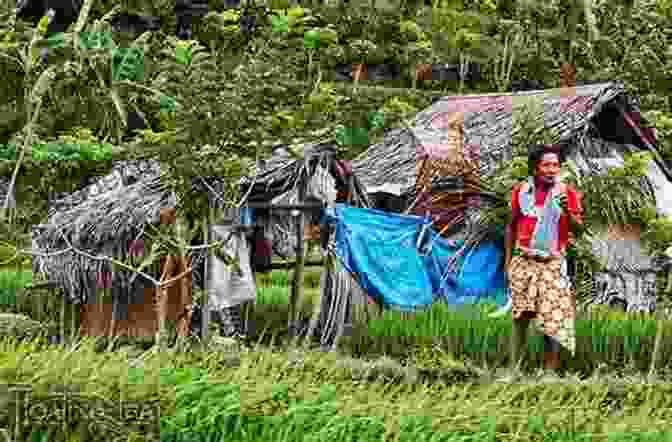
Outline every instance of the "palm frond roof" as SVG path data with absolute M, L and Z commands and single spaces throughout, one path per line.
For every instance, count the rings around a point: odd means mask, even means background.
M 410 128 L 391 131 L 382 142 L 372 146 L 353 161 L 353 169 L 369 192 L 386 192 L 398 195 L 414 193 L 418 154 L 426 144 L 439 144 L 447 142 L 447 132 L 442 124 L 448 114 L 461 111 L 464 115 L 465 146 L 474 146 L 479 160 L 481 178 L 492 176 L 500 165 L 512 159 L 511 139 L 515 115 L 528 103 L 535 102 L 543 107 L 543 111 L 533 114 L 540 127 L 555 128 L 564 141 L 587 129 L 589 121 L 614 99 L 624 93 L 624 85 L 619 82 L 603 82 L 576 87 L 574 95 L 563 95 L 560 89 L 552 89 L 502 94 L 451 96 L 442 98 L 416 116 Z

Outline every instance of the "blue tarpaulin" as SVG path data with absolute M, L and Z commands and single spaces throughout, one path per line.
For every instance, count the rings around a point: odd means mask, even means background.
M 439 298 L 451 305 L 471 304 L 488 301 L 502 305 L 506 303 L 508 294 L 505 278 L 503 244 L 494 241 L 479 244 L 460 256 L 461 242 L 452 242 L 440 236 L 428 219 L 412 215 L 403 215 L 372 209 L 357 208 L 339 204 L 335 209 L 326 212 L 326 219 L 336 224 L 336 243 L 337 253 L 344 267 L 356 276 L 371 297 L 389 307 L 405 310 L 427 307 Z M 448 263 L 451 258 L 458 260 L 455 268 L 449 268 Z

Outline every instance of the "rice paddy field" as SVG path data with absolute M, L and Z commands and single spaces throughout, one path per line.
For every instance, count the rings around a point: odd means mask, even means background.
M 321 352 L 309 347 L 292 347 L 286 339 L 288 275 L 280 271 L 259 277 L 258 301 L 252 315 L 260 335 L 249 347 L 219 339 L 207 347 L 189 341 L 167 349 L 127 344 L 106 346 L 91 339 L 60 345 L 48 344 L 44 339 L 22 340 L 4 336 L 0 342 L 0 428 L 6 429 L 7 440 L 64 441 L 113 440 L 136 441 L 450 441 L 672 441 L 672 372 L 668 371 L 670 348 L 664 344 L 662 368 L 653 376 L 647 375 L 654 335 L 658 326 L 669 327 L 668 322 L 599 310 L 581 315 L 577 324 L 577 355 L 557 378 L 538 372 L 541 346 L 540 336 L 531 335 L 525 367 L 516 375 L 507 369 L 511 317 L 487 319 L 485 315 L 495 307 L 488 304 L 455 311 L 437 303 L 431 310 L 410 315 L 387 310 L 382 317 L 359 311 L 351 336 L 345 338 L 338 352 Z M 49 302 L 25 302 L 21 289 L 32 282 L 30 272 L 0 272 L 1 311 L 57 318 Z M 308 315 L 318 298 L 319 274 L 307 274 L 304 315 Z M 22 385 L 25 391 L 9 393 L 8 385 Z

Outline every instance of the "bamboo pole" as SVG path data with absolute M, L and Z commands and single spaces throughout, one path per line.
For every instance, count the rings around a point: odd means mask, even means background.
M 157 330 L 155 340 L 157 346 L 161 347 L 165 341 L 166 331 L 166 324 L 167 302 L 168 292 L 169 286 L 161 286 L 156 289 L 157 324 Z M 175 267 L 172 256 L 167 256 L 163 267 L 163 271 L 160 280 L 161 283 L 169 279 Z
M 59 326 L 61 338 L 64 342 L 66 336 L 65 332 L 66 328 L 65 322 L 66 312 L 65 314 L 66 306 L 66 298 L 62 297 L 60 316 L 60 322 Z M 56 299 L 56 297 L 53 298 Z
M 77 307 L 73 302 L 70 306 L 71 321 L 70 322 L 71 325 L 70 330 L 70 339 L 73 343 L 77 338 L 79 334 L 80 323 L 81 323 L 79 312 L 81 311 Z M 65 300 L 65 295 L 64 298 Z
M 297 319 L 298 308 L 303 298 L 304 280 L 304 269 L 305 259 L 304 242 L 305 214 L 303 210 L 300 210 L 295 222 L 297 239 L 296 262 L 292 284 L 290 288 L 289 304 L 289 319 L 288 323 L 290 336 L 294 336 Z M 303 204 L 305 199 L 308 174 L 307 168 L 308 162 L 306 161 L 305 165 L 300 177 L 298 192 L 299 204 Z
M 324 330 L 323 325 L 325 321 L 322 321 L 323 305 L 331 289 L 329 282 L 330 278 L 333 278 L 333 264 L 331 255 L 325 250 L 320 250 L 324 258 L 324 266 L 322 271 L 322 275 L 320 279 L 320 301 L 315 303 L 309 327 L 309 329 L 304 341 L 304 349 L 308 349 L 312 338 L 319 324 Z
M 661 356 L 661 351 L 663 332 L 663 321 L 658 314 L 657 326 L 657 330 L 654 342 L 654 348 L 653 348 L 651 360 L 649 372 L 649 377 L 653 377 L 655 373 L 657 365 L 659 364 Z
M 109 327 L 108 332 L 108 336 L 110 339 L 114 336 L 116 325 L 116 316 L 118 312 L 118 296 L 112 296 L 112 308 Z
M 209 251 L 205 259 L 203 283 L 204 293 L 204 299 L 201 300 L 202 308 L 202 336 L 203 340 L 209 340 L 210 305 L 210 298 L 208 276 L 208 269 L 210 257 L 210 253 Z M 203 228 L 204 244 L 208 244 L 209 238 L 209 229 L 212 222 L 213 215 L 213 211 L 212 207 L 208 207 L 208 216 L 203 223 Z
M 303 343 L 304 349 L 308 349 L 316 329 L 321 323 L 321 318 L 323 310 L 322 307 L 325 301 L 325 297 L 330 291 L 329 281 L 333 274 L 333 267 L 332 258 L 328 251 L 329 239 L 326 243 L 326 247 L 322 248 L 322 242 L 320 239 L 320 253 L 322 258 L 321 262 L 322 270 L 320 281 L 320 301 L 315 303 L 307 334 Z M 329 162 L 329 169 L 331 170 L 335 160 L 334 155 L 330 155 L 328 160 Z M 321 237 L 329 232 L 329 225 L 322 224 L 321 229 L 328 229 L 325 231 L 321 231 Z M 351 181 L 348 181 L 348 191 L 351 192 Z
M 657 327 L 656 334 L 654 342 L 654 347 L 652 353 L 650 365 L 648 376 L 651 378 L 655 375 L 656 368 L 660 362 L 662 354 L 661 348 L 663 339 L 664 327 L 664 316 L 661 311 L 662 310 L 657 308 L 656 311 Z
M 179 280 L 180 288 L 180 294 L 179 301 L 183 316 L 178 319 L 179 323 L 177 329 L 178 337 L 183 338 L 187 338 L 189 335 L 189 330 L 192 318 L 193 298 L 192 288 L 193 275 L 194 274 L 186 271 L 192 266 L 192 260 L 186 256 L 179 256 L 179 273 L 187 273 Z

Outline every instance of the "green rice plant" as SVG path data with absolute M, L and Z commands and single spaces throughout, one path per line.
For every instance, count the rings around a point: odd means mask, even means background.
M 290 289 L 286 286 L 277 286 L 261 287 L 257 287 L 257 304 L 278 307 L 282 309 L 288 309 L 289 301 L 289 295 Z M 311 308 L 314 303 L 319 301 L 319 290 L 313 289 L 304 289 L 304 298 L 302 304 L 303 308 Z
M 547 440 L 561 442 L 597 440 L 665 441 L 664 434 L 656 432 L 670 427 L 670 384 L 647 385 L 636 379 L 631 383 L 605 372 L 596 378 L 547 384 L 526 378 L 517 383 L 396 383 L 397 379 L 357 382 L 344 377 L 344 369 L 338 366 L 339 356 L 330 353 L 273 351 L 259 349 L 240 352 L 240 367 L 222 366 L 223 354 L 211 351 L 169 352 L 153 351 L 131 358 L 123 352 L 96 352 L 91 339 L 65 351 L 57 347 L 0 340 L 0 381 L 28 385 L 39 395 L 55 385 L 74 387 L 85 397 L 95 395 L 118 404 L 120 399 L 157 400 L 161 411 L 161 436 L 163 441 L 321 441 L 325 440 L 360 441 L 386 440 L 409 441 L 448 441 Z M 115 415 L 108 417 L 90 417 L 117 426 L 124 424 Z M 98 434 L 91 434 L 78 441 L 107 440 Z M 0 426 L 8 422 L 0 407 Z M 0 390 L 0 404 L 7 397 Z M 612 405 L 622 412 L 615 415 Z
M 39 282 L 34 279 L 32 271 L 28 270 L 17 271 L 5 269 L 0 272 L 0 312 L 5 312 L 24 315 L 34 320 L 56 327 L 64 307 L 63 298 L 60 291 L 45 287 L 33 287 Z M 66 319 L 72 320 L 74 307 L 66 304 Z
M 289 286 L 281 286 L 273 285 L 271 286 L 262 286 L 257 288 L 257 297 L 259 304 L 280 306 L 281 305 L 287 306 L 289 301 Z M 305 296 L 304 305 L 313 304 L 319 295 L 319 290 L 311 289 L 305 289 L 304 292 Z
M 18 302 L 18 297 L 17 297 L 19 290 L 27 286 L 32 283 L 32 271 L 0 271 L 0 310 L 6 310 L 15 308 Z
M 487 318 L 484 313 L 491 310 L 491 306 L 466 306 L 458 308 L 454 308 L 443 303 L 436 303 L 426 310 L 419 311 L 410 315 L 392 310 L 385 311 L 382 318 L 371 321 L 368 325 L 369 333 L 374 336 L 388 337 L 396 336 L 431 337 L 469 337 L 499 335 L 503 333 L 505 329 L 509 328 L 510 317 Z
M 288 287 L 278 286 L 273 285 L 266 287 L 262 286 L 257 289 L 258 303 L 262 304 L 277 305 L 286 305 L 288 301 Z
M 292 271 L 280 270 L 270 272 L 258 275 L 258 281 L 261 286 L 290 286 L 292 281 L 293 275 Z M 315 288 L 319 288 L 321 271 L 304 271 L 304 281 L 305 287 Z
M 368 348 L 368 351 L 392 352 L 400 357 L 408 353 L 409 346 L 438 341 L 444 351 L 459 357 L 467 357 L 477 362 L 489 361 L 498 365 L 507 358 L 512 319 L 510 314 L 495 319 L 486 316 L 495 307 L 487 304 L 452 308 L 444 304 L 436 304 L 427 309 L 410 314 L 391 310 L 385 311 L 381 318 L 374 319 L 363 325 L 366 329 L 350 341 L 356 352 L 361 348 Z M 625 359 L 643 368 L 650 360 L 653 340 L 658 326 L 664 327 L 666 331 L 671 329 L 669 321 L 658 321 L 651 315 L 637 315 L 596 310 L 581 316 L 576 319 L 577 357 L 580 366 L 591 367 L 600 362 L 607 362 L 611 364 L 622 364 Z M 532 326 L 527 342 L 529 351 L 533 360 L 538 360 L 543 352 L 543 335 Z M 664 355 L 669 358 L 671 349 L 667 346 Z

